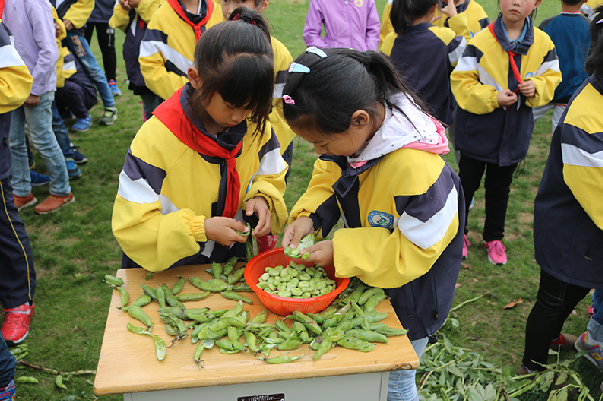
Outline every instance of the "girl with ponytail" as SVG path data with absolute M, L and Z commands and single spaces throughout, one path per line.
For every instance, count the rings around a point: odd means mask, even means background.
M 300 253 L 309 252 L 309 260 L 321 265 L 334 264 L 338 277 L 357 277 L 368 285 L 385 288 L 399 319 L 405 328 L 419 358 L 429 339 L 444 322 L 452 304 L 455 283 L 460 269 L 464 219 L 464 203 L 459 178 L 440 155 L 449 152 L 443 126 L 426 113 L 421 103 L 400 80 L 394 67 L 383 54 L 339 48 L 323 49 L 309 48 L 290 66 L 283 94 L 283 112 L 287 122 L 296 134 L 313 144 L 320 157 L 315 163 L 312 179 L 305 193 L 293 207 L 281 244 L 297 247 L 301 238 L 310 233 L 325 238 L 342 216 L 346 226 L 335 232 L 332 240 L 321 241 Z M 388 400 L 418 400 L 414 370 L 390 372 Z

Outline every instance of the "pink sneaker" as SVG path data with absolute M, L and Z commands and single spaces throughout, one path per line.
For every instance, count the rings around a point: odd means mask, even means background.
M 505 248 L 500 240 L 495 240 L 491 241 L 484 241 L 483 244 L 484 248 L 488 251 L 488 259 L 492 264 L 499 265 L 504 265 L 507 261 L 507 257 L 505 252 Z
M 462 251 L 462 259 L 467 259 L 468 253 L 468 247 L 471 246 L 471 245 L 466 234 L 464 236 L 464 241 Z

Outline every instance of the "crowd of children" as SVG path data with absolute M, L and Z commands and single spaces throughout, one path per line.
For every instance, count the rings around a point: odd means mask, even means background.
M 37 214 L 52 212 L 75 200 L 68 181 L 82 174 L 75 164 L 86 160 L 69 139 L 65 123 L 74 117 L 73 131 L 86 131 L 92 123 L 89 111 L 96 103 L 98 90 L 105 110 L 99 124 L 112 125 L 118 117 L 114 97 L 121 94 L 117 84 L 114 28 L 124 32 L 123 55 L 129 89 L 142 100 L 144 121 L 126 154 L 113 211 L 112 230 L 123 251 L 122 268 L 141 267 L 154 272 L 182 265 L 223 262 L 232 256 L 245 257 L 246 223 L 250 223 L 260 251 L 275 248 L 278 233 L 283 233 L 282 245 L 296 246 L 308 232 L 326 238 L 341 217 L 346 225 L 308 250 L 310 261 L 323 265 L 334 264 L 338 277 L 358 277 L 369 285 L 385 288 L 419 358 L 449 314 L 462 258 L 467 258 L 469 208 L 485 174 L 485 219 L 481 235 L 489 262 L 501 266 L 509 261 L 503 241 L 511 185 L 519 163 L 526 157 L 535 121 L 553 107 L 552 149 L 535 205 L 535 244 L 537 261 L 542 269 L 538 301 L 528 320 L 522 374 L 541 369 L 552 341 L 564 340 L 560 328 L 574 306 L 593 288 L 600 288 L 603 265 L 601 189 L 602 122 L 587 111 L 602 101 L 603 7 L 581 15 L 585 0 L 562 0 L 562 13 L 535 26 L 534 17 L 541 0 L 499 0 L 500 13 L 492 23 L 476 0 L 388 0 L 380 23 L 374 0 L 310 1 L 302 37 L 308 48 L 294 60 L 285 45 L 272 36 L 264 15 L 270 0 L 37 0 L 29 2 L 7 0 L 2 20 L 12 32 L 18 59 L 31 73 L 32 84 L 26 97 L 3 100 L 0 109 L 11 114 L 0 114 L 0 132 L 9 142 L 13 170 L 1 175 L 8 221 L 17 225 L 15 261 L 1 267 L 26 280 L 15 280 L 10 289 L 19 296 L 18 305 L 0 297 L 7 317 L 1 331 L 11 345 L 25 339 L 33 310 L 35 279 L 28 238 L 16 212 L 37 202 L 30 187 L 48 183 L 50 196 L 34 208 Z M 292 159 L 295 134 L 312 144 L 319 156 L 306 191 L 288 214 L 284 196 Z M 603 334 L 600 312 L 575 344 L 603 370 L 600 363 Z M 390 372 L 388 400 L 418 400 L 414 371 Z M 30 172 L 26 123 L 30 142 L 45 163 L 48 177 Z M 88 46 L 95 28 L 102 54 L 104 73 Z M 449 140 L 458 153 L 457 172 L 440 157 L 449 151 Z M 14 386 L 1 375 L 12 363 L 2 357 L 4 341 L 0 341 L 0 386 Z M 26 76 L 0 81 L 27 87 Z M 8 47 L 4 32 L 0 29 L 0 46 Z

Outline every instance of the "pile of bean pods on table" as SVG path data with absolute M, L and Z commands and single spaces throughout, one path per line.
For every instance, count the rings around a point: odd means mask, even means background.
M 367 286 L 358 279 L 353 279 L 348 287 L 323 312 L 306 314 L 296 311 L 272 324 L 267 324 L 268 310 L 264 310 L 253 317 L 244 308 L 242 299 L 238 301 L 232 309 L 211 310 L 207 308 L 187 309 L 179 293 L 184 283 L 182 277 L 171 289 L 164 284 L 155 289 L 141 284 L 144 294 L 129 305 L 124 295 L 123 280 L 112 276 L 106 276 L 106 281 L 121 294 L 122 310 L 127 311 L 130 316 L 141 321 L 147 327 L 141 328 L 128 323 L 127 329 L 135 333 L 154 337 L 157 358 L 162 361 L 166 355 L 166 344 L 161 338 L 151 333 L 154 323 L 141 307 L 154 300 L 160 303 L 160 318 L 166 324 L 165 331 L 173 337 L 172 344 L 190 335 L 193 344 L 198 344 L 192 357 L 199 368 L 203 367 L 202 355 L 204 350 L 217 346 L 222 354 L 247 352 L 268 363 L 285 363 L 294 361 L 314 350 L 313 360 L 317 360 L 335 346 L 366 352 L 372 351 L 377 343 L 389 343 L 388 337 L 406 334 L 406 330 L 392 328 L 381 322 L 389 314 L 376 311 L 377 304 L 386 299 L 384 289 Z M 214 279 L 197 286 L 199 280 L 191 277 L 190 282 L 198 288 L 204 287 L 202 296 L 206 297 L 212 292 L 228 292 L 228 286 L 234 286 L 237 280 L 227 278 L 243 267 L 233 271 L 226 270 L 226 266 L 211 266 Z M 270 357 L 273 349 L 286 352 Z M 304 353 L 294 357 L 291 352 L 300 349 Z

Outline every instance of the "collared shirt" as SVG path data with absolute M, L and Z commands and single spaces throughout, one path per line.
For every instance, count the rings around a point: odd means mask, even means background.
M 524 23 L 524 25 L 522 31 L 520 35 L 517 39 L 513 40 L 510 39 L 507 32 L 506 28 L 503 23 L 502 25 L 503 31 L 507 40 L 510 42 L 513 47 L 513 49 L 516 49 L 518 45 L 522 43 L 525 38 L 527 31 L 528 27 L 531 23 L 531 21 L 530 17 L 527 17 Z

